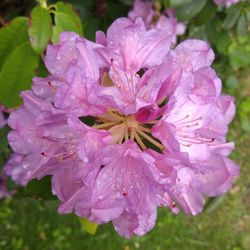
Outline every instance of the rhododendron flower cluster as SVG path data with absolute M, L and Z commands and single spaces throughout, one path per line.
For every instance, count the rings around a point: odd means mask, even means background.
M 148 29 L 155 27 L 159 29 L 162 29 L 171 34 L 172 34 L 172 44 L 176 44 L 177 40 L 177 36 L 180 35 L 184 34 L 186 29 L 186 25 L 184 23 L 178 22 L 177 17 L 176 19 L 175 9 L 171 8 L 167 9 L 162 13 L 161 14 L 159 10 L 156 9 L 152 1 L 135 0 L 134 2 L 133 9 L 129 12 L 128 17 L 133 21 L 135 21 L 138 17 L 142 18 L 145 24 Z
M 175 49 L 171 49 L 172 35 L 157 27 L 148 29 L 141 18 L 132 21 L 126 18 L 118 18 L 109 28 L 106 35 L 102 32 L 97 32 L 95 44 L 72 32 L 61 33 L 59 44 L 48 46 L 45 62 L 51 75 L 46 78 L 33 78 L 32 90 L 22 92 L 23 105 L 11 114 L 8 123 L 12 129 L 8 138 L 14 153 L 4 169 L 17 182 L 24 185 L 30 180 L 48 175 L 52 175 L 52 192 L 62 202 L 58 209 L 59 213 L 69 213 L 73 211 L 79 216 L 99 224 L 112 221 L 115 229 L 122 236 L 144 235 L 154 227 L 159 206 L 169 208 L 171 212 L 177 213 L 181 210 L 187 214 L 196 215 L 202 211 L 205 197 L 216 196 L 226 192 L 231 188 L 234 177 L 239 175 L 239 167 L 227 157 L 234 148 L 233 142 L 226 143 L 227 128 L 235 113 L 234 98 L 221 94 L 221 81 L 211 67 L 214 57 L 214 53 L 205 41 L 191 39 L 180 43 Z
M 214 0 L 214 3 L 220 6 L 230 7 L 230 6 L 239 2 L 241 0 Z

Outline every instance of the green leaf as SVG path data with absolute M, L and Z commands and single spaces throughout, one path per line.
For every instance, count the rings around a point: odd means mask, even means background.
M 13 50 L 18 46 L 23 43 L 29 41 L 28 32 L 28 19 L 23 17 L 19 17 L 15 19 L 10 23 L 10 24 L 0 30 L 0 71 L 4 63 L 10 55 Z
M 242 36 L 247 35 L 247 22 L 246 17 L 243 13 L 239 18 L 237 23 L 236 30 L 238 36 Z
M 46 176 L 40 180 L 33 180 L 29 182 L 25 189 L 26 193 L 34 198 L 48 200 L 55 200 L 56 198 L 51 192 L 51 178 L 50 176 Z
M 206 205 L 205 206 L 204 211 L 208 212 L 209 213 L 214 212 L 224 201 L 226 196 L 224 195 L 222 195 L 218 197 L 210 197 Z
M 77 33 L 81 35 L 83 34 L 82 29 L 82 25 L 79 25 L 69 14 L 62 12 L 56 12 L 55 19 L 56 26 L 57 26 L 64 30 L 65 31 L 72 31 Z
M 29 43 L 24 43 L 16 48 L 5 63 L 2 69 L 2 72 L 0 76 L 0 103 L 3 103 L 6 107 L 11 108 L 18 106 L 21 102 L 19 95 L 21 90 L 29 89 L 31 85 L 32 79 L 34 75 L 34 71 L 38 66 L 39 59 L 38 55 L 34 52 Z
M 86 218 L 82 218 L 78 217 L 83 229 L 90 234 L 94 235 L 96 233 L 98 226 L 99 225 L 94 223 L 92 222 L 91 222 L 87 219 Z
M 49 74 L 49 73 L 45 65 L 43 60 L 40 58 L 39 59 L 39 65 L 35 72 L 35 75 L 38 77 L 43 77 L 43 78 L 48 76 Z
M 7 126 L 4 126 L 4 127 L 0 129 L 0 154 L 4 152 L 8 145 L 7 135 L 10 130 L 11 129 Z
M 126 16 L 129 10 L 129 7 L 127 6 L 122 5 L 124 4 L 114 3 L 108 3 L 107 10 L 107 17 L 111 20 L 113 20 L 118 18 L 122 16 Z
M 196 1 L 198 0 L 191 0 L 193 1 L 189 3 L 184 5 L 176 10 L 176 14 L 177 16 L 180 21 L 186 21 L 190 20 L 194 17 L 203 9 L 206 4 L 207 0 L 202 0 Z
M 238 87 L 238 80 L 236 76 L 234 75 L 229 75 L 231 76 L 227 77 L 226 82 L 226 86 L 229 88 L 234 89 Z
M 133 0 L 119 0 L 119 2 L 124 3 L 122 4 L 131 6 L 133 4 Z
M 219 52 L 223 54 L 227 54 L 228 52 L 228 48 L 231 43 L 231 40 L 229 34 L 225 30 L 221 30 L 217 35 L 215 43 L 215 46 L 218 51 Z
M 207 36 L 205 26 L 194 26 L 190 25 L 189 28 L 189 36 L 193 37 L 194 38 L 205 40 L 207 40 Z
M 50 14 L 48 10 L 38 6 L 32 10 L 31 15 L 31 25 L 29 28 L 29 33 L 31 44 L 33 48 L 37 54 L 41 54 L 45 49 L 48 44 L 52 34 L 52 22 Z
M 209 23 L 216 13 L 217 9 L 217 6 L 212 2 L 214 1 L 207 1 L 206 5 L 203 8 L 195 18 L 194 22 L 195 22 L 196 25 L 203 25 Z
M 72 31 L 77 33 L 81 35 L 83 35 L 83 30 L 81 20 L 70 4 L 65 4 L 61 2 L 58 2 L 56 5 L 55 24 L 63 30 L 66 31 Z
M 246 51 L 244 48 L 239 46 L 233 51 L 229 54 L 229 57 L 231 65 L 236 69 L 250 65 L 250 52 Z
M 242 129 L 246 131 L 246 132 L 250 132 L 250 98 L 244 100 L 240 103 L 239 108 L 239 115 Z
M 224 21 L 223 20 L 222 27 L 225 29 L 231 29 L 235 24 L 237 20 L 240 15 L 240 9 L 234 6 L 230 8 L 227 11 L 227 15 Z
M 170 5 L 169 3 L 170 7 L 175 8 L 177 8 L 188 4 L 192 2 L 192 0 L 170 0 Z
M 58 26 L 53 26 L 52 40 L 53 44 L 57 44 L 59 42 L 59 38 L 60 34 L 64 31 L 63 28 L 62 28 Z
M 84 36 L 88 39 L 94 41 L 95 39 L 95 37 L 96 31 L 100 29 L 100 26 L 101 22 L 100 18 L 94 17 L 92 17 L 85 20 L 84 25 Z

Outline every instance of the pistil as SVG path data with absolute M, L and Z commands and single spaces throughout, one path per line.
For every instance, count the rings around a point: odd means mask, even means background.
M 136 141 L 142 150 L 147 149 L 143 139 L 149 142 L 158 148 L 162 151 L 166 148 L 159 142 L 151 136 L 151 128 L 146 127 L 141 123 L 137 121 L 133 115 L 125 116 L 120 114 L 114 110 L 110 110 L 105 114 L 97 117 L 99 122 L 104 122 L 101 124 L 97 124 L 92 127 L 99 129 L 104 129 L 110 131 L 114 138 L 113 143 L 121 144 L 125 141 L 131 140 Z M 151 124 L 158 122 L 156 121 L 152 121 Z

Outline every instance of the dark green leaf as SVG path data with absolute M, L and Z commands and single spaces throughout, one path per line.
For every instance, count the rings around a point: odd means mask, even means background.
M 206 4 L 207 0 L 202 0 L 196 1 L 198 0 L 191 0 L 193 1 L 189 3 L 184 5 L 176 10 L 176 14 L 177 16 L 180 21 L 186 21 L 190 20 L 194 17 L 203 9 Z
M 88 39 L 94 41 L 95 39 L 95 35 L 96 31 L 100 29 L 100 25 L 101 21 L 99 18 L 95 17 L 92 17 L 88 19 L 84 22 L 84 36 Z
M 21 102 L 19 95 L 21 90 L 29 89 L 31 85 L 32 78 L 34 75 L 34 70 L 38 67 L 38 63 L 39 59 L 38 55 L 34 52 L 29 43 L 24 43 L 16 48 L 5 63 L 2 69 L 2 72 L 0 76 L 0 103 L 2 103 L 9 108 L 17 107 Z
M 191 26 L 190 24 L 189 28 L 190 32 L 189 30 L 189 35 L 194 38 L 205 40 L 207 40 L 207 36 L 205 28 L 205 26 Z
M 223 54 L 227 54 L 229 45 L 231 44 L 231 40 L 229 34 L 224 30 L 222 30 L 217 34 L 215 42 L 215 46 L 218 51 L 219 52 Z
M 80 117 L 80 120 L 84 123 L 89 126 L 93 126 L 95 124 L 96 120 L 94 117 L 90 116 L 83 116 L 85 117 Z
M 170 7 L 170 2 L 172 1 L 168 0 L 161 0 L 161 2 L 164 8 L 166 9 Z
M 228 29 L 232 28 L 235 24 L 240 14 L 240 9 L 234 6 L 230 8 L 227 11 L 227 15 L 225 19 L 222 24 L 222 27 L 226 29 Z
M 31 44 L 36 53 L 41 54 L 45 49 L 51 37 L 52 33 L 52 22 L 50 14 L 48 10 L 38 6 L 32 10 L 31 15 L 31 25 L 29 28 L 29 33 Z
M 119 0 L 119 2 L 123 3 L 123 4 L 131 6 L 133 4 L 133 0 Z
M 177 8 L 188 4 L 192 2 L 192 0 L 170 0 L 170 7 Z
M 0 154 L 4 152 L 8 145 L 7 135 L 10 130 L 8 126 L 6 126 L 0 129 Z
M 39 77 L 46 77 L 50 74 L 49 73 L 45 65 L 43 60 L 40 58 L 39 63 L 39 65 L 35 72 L 35 75 Z
M 112 21 L 113 20 L 122 16 L 126 16 L 128 11 L 129 11 L 129 10 L 128 6 L 124 6 L 123 4 L 115 3 L 111 3 L 113 4 L 108 4 L 107 9 L 107 13 L 108 19 L 109 17 Z
M 236 28 L 237 34 L 239 36 L 243 36 L 247 34 L 247 23 L 246 16 L 243 14 L 239 17 Z
M 23 17 L 18 17 L 11 22 L 11 24 L 1 29 L 0 30 L 0 69 L 1 69 L 4 63 L 10 55 L 15 48 L 21 44 L 29 41 L 28 32 L 28 19 Z
M 40 180 L 34 180 L 30 181 L 26 187 L 26 193 L 34 198 L 48 200 L 53 200 L 57 198 L 51 194 L 51 178 L 50 176 L 46 176 Z
M 196 25 L 203 25 L 211 21 L 211 20 L 214 16 L 217 10 L 217 6 L 212 2 L 214 1 L 207 1 L 206 5 L 205 5 L 201 11 L 195 18 L 195 20 L 194 20 Z
M 218 197 L 213 197 L 209 198 L 209 199 L 206 205 L 204 210 L 209 213 L 213 212 L 224 202 L 225 196 L 226 195 L 222 195 Z

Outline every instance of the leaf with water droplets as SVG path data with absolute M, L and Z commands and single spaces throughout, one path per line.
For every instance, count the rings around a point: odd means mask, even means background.
M 96 233 L 98 226 L 98 224 L 96 224 L 92 222 L 91 223 L 88 219 L 84 218 L 80 218 L 79 216 L 79 220 L 81 224 L 83 229 L 90 234 L 94 235 Z

